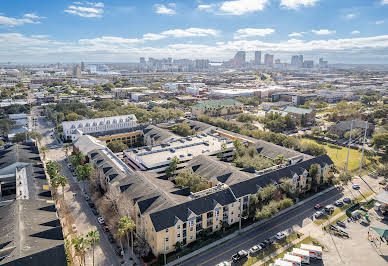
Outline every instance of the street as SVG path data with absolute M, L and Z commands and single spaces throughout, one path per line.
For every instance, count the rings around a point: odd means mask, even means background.
M 294 209 L 259 226 L 249 231 L 240 234 L 238 237 L 228 241 L 214 248 L 196 256 L 179 265 L 215 265 L 221 262 L 230 260 L 231 256 L 242 249 L 248 250 L 253 246 L 273 236 L 277 233 L 295 226 L 302 227 L 312 222 L 313 215 L 316 211 L 313 207 L 320 202 L 323 205 L 331 204 L 336 201 L 346 196 L 351 198 L 359 196 L 359 192 L 351 189 L 351 184 L 349 184 L 350 190 L 346 187 L 345 190 L 335 189 Z M 369 187 L 357 177 L 353 182 L 361 186 L 361 192 L 365 192 L 369 190 Z M 374 188 L 378 182 L 368 179 L 369 183 L 374 182 L 371 184 Z

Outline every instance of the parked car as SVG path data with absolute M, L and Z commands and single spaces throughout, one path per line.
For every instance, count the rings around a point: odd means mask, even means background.
M 90 198 L 86 193 L 85 196 L 84 196 L 86 201 L 90 201 Z
M 256 254 L 258 252 L 262 249 L 260 246 L 256 245 L 254 246 L 249 250 L 249 254 L 252 255 Z
M 338 200 L 334 203 L 335 206 L 340 207 L 344 205 L 344 203 L 342 201 Z
M 100 217 L 97 218 L 98 222 L 101 224 L 105 224 L 105 222 L 104 218 L 100 216 Z
M 92 208 L 92 213 L 95 215 L 99 215 L 99 211 L 95 208 Z
M 347 197 L 346 196 L 343 200 L 344 203 L 349 204 L 351 203 L 351 199 Z
M 215 266 L 230 266 L 230 262 L 226 261 L 224 261 L 220 263 Z
M 114 243 L 115 241 L 115 240 L 112 234 L 110 233 L 108 233 L 108 240 L 110 243 Z
M 88 202 L 88 204 L 90 207 L 91 208 L 95 208 L 95 204 L 92 202 Z
M 248 252 L 244 250 L 242 250 L 238 252 L 232 256 L 232 260 L 235 262 L 236 262 L 248 256 Z
M 324 207 L 325 212 L 328 214 L 330 214 L 334 212 L 335 207 L 332 205 L 328 205 Z
M 263 242 L 262 242 L 258 245 L 263 249 L 267 247 L 267 244 Z
M 274 241 L 272 239 L 268 239 L 263 242 L 266 243 L 267 247 L 268 246 L 272 245 Z
M 316 211 L 314 215 L 315 219 L 317 219 L 321 218 L 324 214 L 322 211 L 317 211 L 317 213 Z
M 351 187 L 355 190 L 359 190 L 360 188 L 360 186 L 356 184 L 355 184 Z
M 337 225 L 341 227 L 346 228 L 346 227 L 345 223 L 339 220 L 336 222 Z
M 275 235 L 276 239 L 281 240 L 287 237 L 286 236 L 286 235 L 284 231 L 280 232 L 279 232 Z
M 108 226 L 104 225 L 103 224 L 102 228 L 104 232 L 109 232 L 110 231 Z
M 320 204 L 316 204 L 314 207 L 314 209 L 318 210 L 322 208 L 323 206 L 323 205 L 319 203 Z

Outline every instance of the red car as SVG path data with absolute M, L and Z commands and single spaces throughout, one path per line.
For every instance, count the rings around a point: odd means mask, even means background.
M 324 206 L 321 204 L 316 204 L 314 207 L 314 209 L 318 210 L 322 208 Z

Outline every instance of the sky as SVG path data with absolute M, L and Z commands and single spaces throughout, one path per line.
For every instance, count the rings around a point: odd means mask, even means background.
M 121 0 L 89 1 L 51 0 L 1 0 L 0 5 L 0 62 L 30 63 L 71 62 L 138 62 L 140 57 L 186 59 L 209 59 L 213 61 L 229 60 L 239 50 L 247 50 L 247 60 L 253 59 L 254 51 L 273 54 L 283 62 L 289 62 L 293 54 L 303 54 L 305 59 L 318 60 L 321 56 L 331 63 L 388 63 L 388 0 L 198 0 Z

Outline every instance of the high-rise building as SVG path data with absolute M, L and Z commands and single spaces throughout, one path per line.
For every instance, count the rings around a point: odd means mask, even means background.
M 304 58 L 303 60 L 303 55 L 299 55 L 298 66 L 302 67 L 303 66 Z
M 255 57 L 254 64 L 257 65 L 261 65 L 261 51 L 255 51 Z
M 264 64 L 267 66 L 272 66 L 274 61 L 274 55 L 266 54 L 265 53 L 264 60 Z
M 246 52 L 244 51 L 238 51 L 232 60 L 232 66 L 235 67 L 241 67 L 245 66 L 246 60 Z
M 303 63 L 303 67 L 306 68 L 313 68 L 314 64 L 313 60 L 305 60 Z
M 324 61 L 323 58 L 320 58 L 319 61 L 319 67 L 322 68 L 328 68 L 328 61 Z
M 75 65 L 73 68 L 73 76 L 77 78 L 81 78 L 81 66 L 79 65 Z
M 146 65 L 146 61 L 144 57 L 140 57 L 140 65 L 145 66 Z
M 85 66 L 84 62 L 81 62 L 81 71 L 85 71 Z
M 209 69 L 209 62 L 210 64 L 209 60 L 205 59 L 198 59 L 196 60 L 195 61 L 195 68 L 198 70 Z
M 294 55 L 293 57 L 292 55 L 291 61 L 291 65 L 297 67 L 303 67 L 303 55 Z

